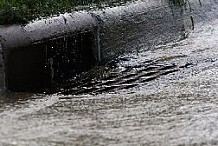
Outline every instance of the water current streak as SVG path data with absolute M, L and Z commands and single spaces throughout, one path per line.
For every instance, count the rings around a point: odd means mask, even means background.
M 83 94 L 97 94 L 105 92 L 115 92 L 121 89 L 126 89 L 138 86 L 140 86 L 150 81 L 158 78 L 161 76 L 169 74 L 178 71 L 179 69 L 176 65 L 172 64 L 158 64 L 152 61 L 148 62 L 144 61 L 143 64 L 138 65 L 134 66 L 129 66 L 123 67 L 123 70 L 119 70 L 118 67 L 119 66 L 109 69 L 105 76 L 97 79 L 88 79 L 88 78 L 85 80 L 78 78 L 78 81 L 72 80 L 63 87 L 61 93 L 64 94 L 70 94 L 74 95 Z

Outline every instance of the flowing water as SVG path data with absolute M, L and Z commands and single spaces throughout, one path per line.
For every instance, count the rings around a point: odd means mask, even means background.
M 23 93 L 1 93 L 0 104 L 0 145 L 7 146 L 24 146 L 73 145 L 171 145 L 218 145 L 218 71 L 218 6 L 217 0 L 202 0 L 202 6 L 193 0 L 191 13 L 195 21 L 194 30 L 191 30 L 186 39 L 157 46 L 123 55 L 115 63 L 116 65 L 110 73 L 110 75 L 100 80 L 96 80 L 74 87 L 72 82 L 71 87 L 61 91 L 61 94 L 47 95 L 42 94 L 38 95 Z

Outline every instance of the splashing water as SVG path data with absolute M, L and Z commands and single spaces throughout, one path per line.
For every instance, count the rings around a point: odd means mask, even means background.
M 115 75 L 113 79 L 121 78 L 137 85 L 130 88 L 114 88 L 101 94 L 93 95 L 88 94 L 68 95 L 53 95 L 49 96 L 43 95 L 17 94 L 2 93 L 0 101 L 0 144 L 3 145 L 72 145 L 171 145 L 217 145 L 218 129 L 217 118 L 218 120 L 218 101 L 217 97 L 218 91 L 218 53 L 217 49 L 218 21 L 218 2 L 215 0 L 202 0 L 202 7 L 193 0 L 190 1 L 193 11 L 191 12 L 195 23 L 195 29 L 188 34 L 188 38 L 180 41 L 168 43 L 164 45 L 156 45 L 148 50 L 145 48 L 137 52 L 123 55 L 116 64 Z M 142 84 L 138 84 L 142 79 L 148 76 L 159 74 L 156 78 Z M 110 79 L 101 82 L 104 86 L 106 81 L 112 85 L 121 85 L 120 81 L 114 82 Z M 176 69 L 175 72 L 164 73 L 171 69 Z

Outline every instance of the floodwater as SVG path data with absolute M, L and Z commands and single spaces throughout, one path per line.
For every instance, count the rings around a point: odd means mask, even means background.
M 75 87 L 66 91 L 61 92 L 62 94 L 45 95 L 41 94 L 39 95 L 23 93 L 1 93 L 0 104 L 0 145 L 7 146 L 35 146 L 90 145 L 162 145 L 166 146 L 171 145 L 218 145 L 218 53 L 218 3 L 214 0 L 204 0 L 201 7 L 193 12 L 193 17 L 195 21 L 195 30 L 190 30 L 187 38 L 179 41 L 153 47 L 121 56 L 114 70 L 109 74 L 114 74 L 111 78 L 99 81 L 95 81 L 92 85 L 81 85 L 77 91 L 83 90 L 85 94 L 80 94 L 83 92 L 75 92 Z

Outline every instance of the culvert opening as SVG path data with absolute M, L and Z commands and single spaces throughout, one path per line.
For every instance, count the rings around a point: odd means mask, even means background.
M 51 39 L 40 43 L 36 43 L 29 46 L 13 49 L 15 50 L 11 51 L 7 58 L 7 86 L 9 90 L 14 91 L 40 91 L 38 92 L 46 91 L 50 91 L 54 89 L 57 89 L 59 85 L 64 83 L 67 80 L 74 77 L 78 73 L 88 70 L 96 63 L 95 52 L 95 37 L 92 32 L 88 32 L 82 33 L 83 32 L 58 38 Z

